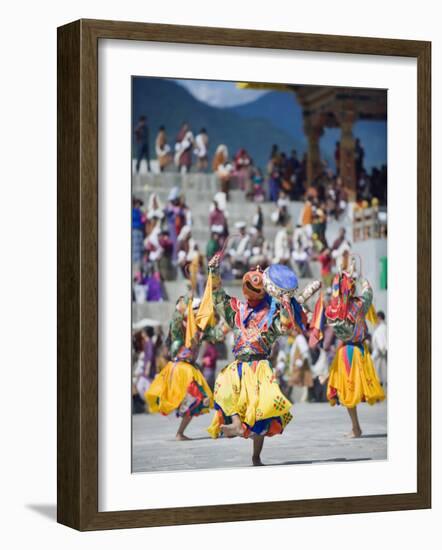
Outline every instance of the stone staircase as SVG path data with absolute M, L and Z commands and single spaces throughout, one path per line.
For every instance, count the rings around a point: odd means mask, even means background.
M 152 192 L 156 193 L 164 205 L 172 188 L 177 186 L 184 195 L 186 202 L 191 209 L 193 221 L 192 235 L 197 241 L 202 250 L 204 250 L 210 235 L 210 228 L 208 224 L 209 209 L 214 196 L 220 189 L 216 176 L 212 174 L 192 173 L 185 175 L 174 173 L 155 174 L 151 173 L 142 173 L 133 175 L 133 194 L 147 203 Z M 230 199 L 227 205 L 228 217 L 230 232 L 234 233 L 234 224 L 238 221 L 245 221 L 249 226 L 257 208 L 257 204 L 245 199 L 244 192 L 238 189 L 233 189 L 230 193 Z M 264 234 L 269 241 L 273 242 L 278 229 L 271 220 L 271 215 L 275 208 L 275 204 L 268 202 L 260 203 L 263 212 L 264 220 Z M 347 226 L 349 237 L 351 234 L 349 220 L 336 221 L 330 219 L 327 229 L 327 239 L 332 242 L 336 237 L 340 226 Z M 289 210 L 294 224 L 298 221 L 302 208 L 302 202 L 291 202 Z

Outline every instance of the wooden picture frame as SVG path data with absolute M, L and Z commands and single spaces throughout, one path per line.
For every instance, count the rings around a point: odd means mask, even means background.
M 430 42 L 356 37 L 306 34 L 91 20 L 80 20 L 58 28 L 58 351 L 58 522 L 80 530 L 90 530 L 217 522 L 429 508 L 431 504 L 431 246 L 431 196 L 430 181 L 431 159 L 431 46 Z M 416 198 L 418 213 L 418 242 L 417 255 L 419 288 L 417 308 L 418 315 L 417 438 L 417 493 L 274 502 L 258 502 L 242 504 L 107 512 L 98 512 L 98 197 L 98 43 L 99 39 L 115 39 L 245 47 L 410 57 L 417 59 L 418 83 L 418 193 Z

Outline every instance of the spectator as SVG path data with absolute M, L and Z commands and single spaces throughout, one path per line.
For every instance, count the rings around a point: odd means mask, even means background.
M 217 148 L 212 164 L 213 171 L 217 176 L 220 182 L 221 186 L 221 190 L 226 196 L 226 200 L 228 197 L 233 170 L 233 166 L 228 162 L 228 150 L 225 145 L 221 144 Z
M 167 141 L 167 137 L 166 132 L 164 126 L 160 126 L 155 142 L 155 148 L 159 169 L 161 173 L 172 161 L 171 149 Z
M 192 163 L 192 150 L 194 143 L 194 136 L 187 122 L 183 123 L 176 139 L 175 150 L 175 164 L 178 168 L 181 174 L 185 174 L 190 171 Z
M 135 141 L 137 150 L 136 173 L 139 173 L 141 162 L 144 157 L 147 162 L 147 171 L 150 172 L 150 162 L 149 139 L 149 131 L 146 117 L 143 115 L 139 117 L 139 120 L 134 132 L 135 136 Z
M 216 364 L 218 356 L 216 345 L 208 341 L 206 341 L 204 345 L 202 357 L 203 374 L 212 391 L 214 388 L 216 368 Z
M 221 250 L 221 244 L 220 242 L 224 231 L 223 226 L 219 225 L 211 225 L 211 235 L 206 248 L 206 254 L 207 260 L 210 260 L 215 254 Z
M 274 249 L 274 254 L 273 263 L 280 263 L 286 265 L 290 264 L 290 259 L 291 251 L 290 253 L 289 232 L 289 220 L 286 218 L 282 218 L 281 223 L 280 222 L 281 227 L 276 234 L 275 238 Z
M 140 262 L 142 257 L 143 251 L 144 223 L 144 215 L 141 208 L 144 202 L 139 199 L 134 198 L 132 202 L 132 262 L 136 264 Z
M 211 228 L 216 227 L 218 228 L 221 227 L 222 231 L 220 235 L 220 246 L 222 246 L 225 240 L 228 235 L 228 226 L 226 217 L 224 211 L 220 207 L 218 200 L 214 199 L 212 205 L 211 210 L 209 214 L 209 225 Z
M 297 273 L 298 277 L 306 277 L 308 273 L 308 264 L 310 255 L 309 252 L 311 244 L 306 232 L 302 226 L 298 224 L 293 234 L 292 251 L 292 257 L 296 273 Z
M 263 202 L 265 197 L 264 188 L 264 179 L 262 173 L 260 169 L 255 167 L 253 172 L 252 181 L 253 188 L 252 189 L 253 194 L 253 198 L 255 202 Z
M 178 236 L 177 243 L 177 262 L 181 269 L 183 275 L 187 278 L 189 274 L 187 270 L 189 265 L 195 258 L 198 254 L 198 250 L 197 245 L 191 234 L 191 229 L 189 225 L 184 225 L 180 232 Z
M 281 162 L 281 158 L 277 150 L 272 149 L 272 155 L 267 166 L 269 187 L 269 199 L 273 202 L 277 202 L 281 188 L 281 168 L 280 164 Z
M 313 380 L 310 368 L 310 355 L 308 343 L 304 335 L 302 334 L 297 334 L 290 350 L 290 371 L 289 384 L 292 388 L 297 387 L 303 388 L 300 399 L 301 403 L 308 401 L 309 388 L 313 387 Z
M 377 317 L 378 323 L 373 332 L 372 339 L 372 347 L 373 351 L 372 356 L 378 377 L 384 389 L 387 387 L 387 353 L 388 349 L 387 328 L 385 320 L 385 315 L 383 311 L 377 311 Z
M 163 293 L 160 273 L 158 271 L 154 271 L 150 276 L 145 279 L 145 283 L 147 287 L 147 301 L 152 302 L 163 301 L 164 297 L 163 298 Z
M 208 167 L 208 156 L 209 138 L 207 132 L 205 128 L 201 128 L 195 139 L 195 146 L 194 153 L 197 159 L 196 167 L 198 172 L 206 172 Z
M 238 181 L 238 184 L 241 190 L 245 191 L 246 197 L 252 197 L 251 174 L 252 159 L 244 148 L 240 148 L 235 155 L 233 160 L 234 164 L 235 175 Z
M 187 223 L 186 211 L 182 206 L 180 195 L 180 190 L 175 186 L 170 192 L 168 198 L 168 203 L 164 211 L 169 230 L 169 236 L 173 244 L 173 259 L 176 259 L 177 249 L 177 242 L 178 236 L 181 230 Z

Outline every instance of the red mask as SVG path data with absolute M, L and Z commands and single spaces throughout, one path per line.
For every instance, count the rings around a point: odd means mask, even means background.
M 243 293 L 246 298 L 248 302 L 256 303 L 262 300 L 265 296 L 266 292 L 263 285 L 263 281 L 262 272 L 259 270 L 253 270 L 248 272 L 244 275 L 242 280 L 243 284 Z

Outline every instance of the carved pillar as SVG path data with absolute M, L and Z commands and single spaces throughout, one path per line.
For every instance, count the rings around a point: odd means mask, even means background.
M 314 120 L 312 116 L 304 114 L 304 131 L 308 141 L 307 162 L 307 183 L 311 184 L 315 178 L 321 173 L 322 168 L 321 163 L 319 142 L 320 138 L 323 133 L 323 128 L 320 122 L 316 120 Z
M 355 115 L 353 111 L 344 111 L 339 118 L 341 130 L 340 149 L 340 174 L 344 186 L 354 198 L 356 194 L 356 182 L 355 159 L 355 141 L 352 130 L 355 119 Z

